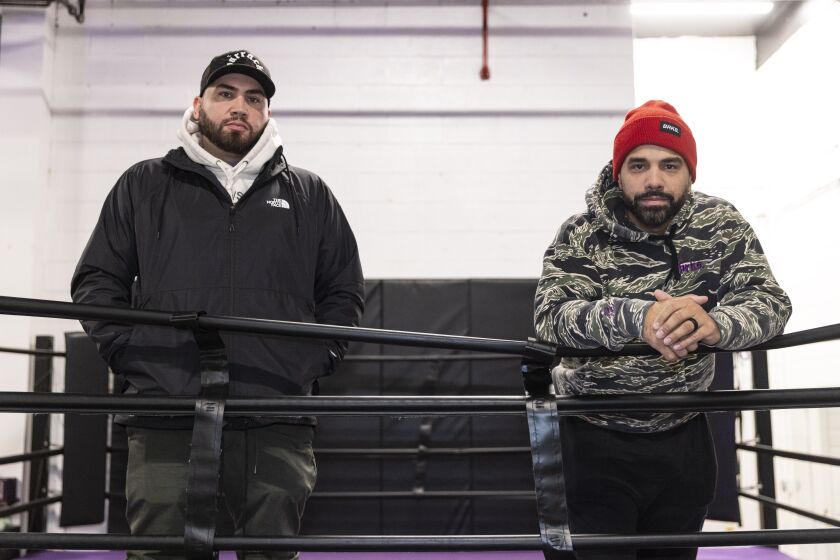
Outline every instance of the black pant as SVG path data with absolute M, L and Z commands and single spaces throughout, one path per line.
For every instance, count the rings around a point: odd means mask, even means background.
M 306 501 L 313 489 L 316 477 L 316 466 L 312 450 L 313 426 L 273 424 L 267 426 L 242 430 L 224 430 L 222 440 L 222 459 L 217 518 L 217 535 L 267 537 L 297 535 Z M 133 535 L 183 535 L 191 430 L 128 427 L 128 463 L 126 483 L 127 517 Z M 237 552 L 238 560 L 290 560 L 299 558 L 296 552 L 259 550 Z M 127 552 L 127 560 L 181 560 L 185 555 L 159 551 L 135 550 Z
M 709 505 L 714 497 L 717 466 L 710 430 L 705 415 L 699 415 L 683 425 L 668 431 L 650 434 L 629 433 L 598 427 L 580 418 L 566 417 L 560 420 L 571 534 L 655 534 L 700 531 Z M 678 560 L 692 560 L 696 558 L 697 548 L 682 549 L 609 549 L 576 551 L 577 560 L 631 560 L 652 558 Z M 546 554 L 546 558 L 569 558 L 561 555 Z

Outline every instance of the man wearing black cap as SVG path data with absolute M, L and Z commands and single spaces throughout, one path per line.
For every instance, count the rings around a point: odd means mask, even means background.
M 213 58 L 202 76 L 199 93 L 185 113 L 178 134 L 183 146 L 158 159 L 140 162 L 127 170 L 108 195 L 97 224 L 76 268 L 71 287 L 74 302 L 169 311 L 201 311 L 212 314 L 356 326 L 363 310 L 363 279 L 355 238 L 336 199 L 318 175 L 287 164 L 275 121 L 270 118 L 269 101 L 276 89 L 266 65 L 250 51 L 232 51 Z M 306 500 L 314 487 L 316 471 L 312 449 L 314 419 L 297 417 L 235 418 L 225 418 L 216 526 L 218 534 L 245 536 L 288 536 L 297 534 Z M 193 418 L 148 416 L 118 416 L 128 432 L 127 517 L 133 535 L 183 535 Z M 194 335 L 189 330 L 88 320 L 82 324 L 113 371 L 125 377 L 124 393 L 139 395 L 197 396 L 201 387 L 199 352 Z M 238 335 L 223 335 L 229 366 L 228 396 L 240 398 L 314 394 L 318 378 L 332 373 L 346 350 L 346 342 Z M 280 551 L 248 551 L 244 558 L 295 559 L 298 554 Z M 129 551 L 128 557 L 173 558 L 158 551 Z
M 655 356 L 607 356 L 596 358 L 563 358 L 552 373 L 559 395 L 690 392 L 707 390 L 714 374 L 714 354 L 695 352 L 700 344 L 729 351 L 756 345 L 782 332 L 791 312 L 790 300 L 775 279 L 754 230 L 729 202 L 691 190 L 696 177 L 697 151 L 692 131 L 671 104 L 654 99 L 630 111 L 614 140 L 613 159 L 602 169 L 586 196 L 586 211 L 566 219 L 546 252 L 535 301 L 535 326 L 538 337 L 570 348 L 605 348 L 619 352 L 626 343 L 645 342 L 659 353 Z M 561 434 L 571 534 L 603 533 L 618 534 L 693 532 L 701 529 L 715 490 L 716 460 L 706 417 L 700 413 L 595 413 L 561 419 Z M 642 558 L 694 559 L 697 549 L 636 549 L 586 550 L 575 553 L 580 560 L 634 560 Z

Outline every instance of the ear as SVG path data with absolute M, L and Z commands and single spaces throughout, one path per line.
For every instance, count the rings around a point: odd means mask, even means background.
M 202 97 L 196 96 L 193 101 L 193 111 L 192 118 L 195 122 L 199 120 L 199 111 L 201 104 L 201 98 Z

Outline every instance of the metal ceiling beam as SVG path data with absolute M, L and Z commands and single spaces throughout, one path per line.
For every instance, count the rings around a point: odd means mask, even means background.
M 785 2 L 778 2 L 772 18 L 768 19 L 764 25 L 756 32 L 756 68 L 760 67 L 768 59 L 800 28 L 809 20 L 809 8 L 820 2 L 824 3 L 824 0 L 789 0 Z
M 66 8 L 68 12 L 78 23 L 82 23 L 84 20 L 85 0 L 77 0 L 74 2 L 71 0 L 0 0 L 0 7 L 18 7 L 41 8 L 45 8 L 56 2 Z

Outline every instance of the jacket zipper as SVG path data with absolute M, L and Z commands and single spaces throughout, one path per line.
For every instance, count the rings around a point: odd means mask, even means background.
M 230 272 L 229 283 L 230 311 L 231 316 L 235 316 L 235 305 L 234 301 L 235 295 L 235 241 L 234 234 L 236 230 L 234 223 L 236 208 L 232 203 L 229 208 L 229 265 L 229 274 Z M 233 343 L 231 339 L 227 340 L 227 354 L 228 364 L 233 359 Z M 233 393 L 233 379 L 229 379 L 230 392 Z
M 235 241 L 233 235 L 236 231 L 234 221 L 236 209 L 234 204 L 229 207 L 229 235 L 229 248 L 230 294 L 230 312 L 233 316 L 235 313 L 234 296 L 235 295 L 234 282 L 235 275 L 234 271 L 235 265 Z

